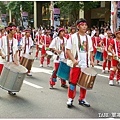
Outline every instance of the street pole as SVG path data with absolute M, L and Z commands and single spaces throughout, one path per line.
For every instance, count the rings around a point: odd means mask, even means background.
M 37 28 L 37 3 L 38 2 L 34 1 L 34 26 L 36 30 Z
M 23 28 L 23 26 L 22 14 L 23 10 L 22 9 L 22 5 L 20 5 L 20 9 L 21 17 L 21 23 L 20 23 Z
M 51 1 L 50 8 L 50 22 L 51 26 L 54 26 L 54 12 L 53 14 L 54 10 L 54 5 L 53 1 Z
M 112 1 L 111 2 L 111 14 L 110 19 L 111 23 L 110 27 L 113 34 L 114 33 L 113 28 L 113 19 L 114 9 Z
M 9 8 L 9 22 L 12 22 L 12 18 L 11 11 Z

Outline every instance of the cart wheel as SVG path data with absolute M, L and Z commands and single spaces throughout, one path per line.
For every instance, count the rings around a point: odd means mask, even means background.
M 15 95 L 17 94 L 10 91 L 8 91 L 8 94 L 11 95 Z

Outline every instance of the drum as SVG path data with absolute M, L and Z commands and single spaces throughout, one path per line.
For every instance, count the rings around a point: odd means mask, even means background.
M 27 72 L 27 70 L 24 66 L 20 65 L 18 66 L 11 62 L 7 63 L 4 65 L 0 80 L 0 84 L 1 88 L 2 88 L 8 91 L 15 92 L 19 92 L 22 85 L 22 84 Z
M 62 79 L 67 80 L 69 80 L 70 68 L 67 64 L 61 61 L 57 72 L 57 76 Z
M 101 47 L 97 47 L 97 49 L 96 47 L 97 51 L 102 52 L 103 54 L 104 49 Z
M 29 70 L 31 70 L 32 65 L 34 61 L 34 57 L 31 55 L 27 54 L 23 54 L 22 59 L 21 57 L 20 64 L 22 65 Z
M 39 50 L 41 50 L 43 46 L 44 45 L 39 44 L 38 48 L 39 46 Z
M 4 64 L 0 63 L 0 75 L 1 75 L 3 68 Z
M 51 58 L 53 55 L 54 54 L 50 51 L 46 51 L 46 56 L 47 58 Z
M 111 60 L 112 56 L 112 53 L 108 52 L 107 51 L 108 55 L 108 60 Z
M 1 55 L 0 58 L 0 75 L 1 75 L 3 68 L 4 64 L 6 63 L 5 59 L 2 59 Z
M 97 51 L 95 55 L 95 59 L 99 61 L 103 61 L 103 53 L 98 51 Z
M 81 69 L 81 73 L 78 80 L 78 84 L 77 82 L 78 86 L 79 86 L 85 89 L 88 89 L 89 90 L 93 88 L 94 82 L 97 75 L 97 73 L 94 69 L 90 68 L 83 68 L 85 69 Z

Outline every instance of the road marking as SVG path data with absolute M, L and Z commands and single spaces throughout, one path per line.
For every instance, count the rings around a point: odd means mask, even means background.
M 42 87 L 37 85 L 30 82 L 24 80 L 23 83 L 24 83 L 35 88 L 39 89 L 40 88 L 44 88 Z
M 108 78 L 110 77 L 102 74 L 98 74 L 96 75 L 104 77 Z
M 32 70 L 31 70 L 33 73 L 37 72 L 41 72 L 46 73 L 51 75 L 53 70 L 43 69 L 45 68 L 40 68 L 32 67 Z

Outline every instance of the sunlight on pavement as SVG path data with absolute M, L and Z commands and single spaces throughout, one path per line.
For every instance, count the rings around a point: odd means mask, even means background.
M 52 74 L 52 70 L 49 70 L 44 68 L 40 68 L 32 67 L 32 70 L 31 70 L 33 73 L 40 72 L 46 73 L 51 75 Z
M 40 88 L 44 88 L 42 87 L 32 83 L 25 80 L 24 79 L 23 83 L 33 87 L 39 89 Z

